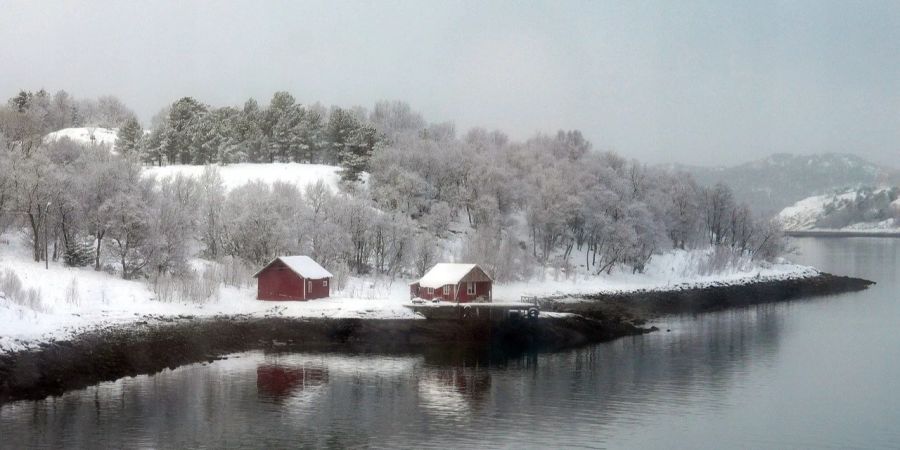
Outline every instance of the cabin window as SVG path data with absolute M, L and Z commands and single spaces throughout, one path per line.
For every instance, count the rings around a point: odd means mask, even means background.
M 326 279 L 324 280 L 323 281 L 323 287 L 328 287 L 328 280 Z
M 467 284 L 467 295 L 475 295 L 476 291 L 476 286 L 474 282 L 470 282 L 468 283 Z
M 447 285 L 443 287 L 443 294 L 445 295 L 449 295 L 451 291 L 451 287 L 448 285 Z
M 432 288 L 428 288 L 428 293 L 429 295 L 433 295 L 434 293 L 434 289 Z
M 312 291 L 312 283 L 313 282 L 309 281 L 307 283 L 307 291 L 310 292 Z

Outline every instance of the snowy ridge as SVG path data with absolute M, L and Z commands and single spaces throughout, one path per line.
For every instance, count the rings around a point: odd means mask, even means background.
M 315 164 L 283 163 L 258 164 L 250 163 L 240 163 L 221 166 L 217 166 L 225 187 L 229 191 L 255 180 L 261 181 L 270 184 L 277 181 L 293 184 L 302 189 L 321 180 L 334 191 L 338 190 L 341 168 L 337 166 Z M 203 173 L 205 166 L 195 165 L 169 165 L 158 167 L 145 167 L 144 174 L 158 178 L 171 177 L 179 174 L 193 178 L 199 178 Z
M 44 142 L 54 142 L 63 138 L 67 138 L 79 143 L 90 145 L 92 144 L 99 145 L 108 145 L 112 151 L 115 149 L 115 145 L 117 138 L 117 129 L 94 127 L 80 127 L 76 128 L 69 128 L 63 129 L 49 133 L 44 138 Z

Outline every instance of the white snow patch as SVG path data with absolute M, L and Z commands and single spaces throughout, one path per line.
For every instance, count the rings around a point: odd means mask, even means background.
M 217 166 L 222 177 L 226 190 L 231 190 L 255 180 L 271 183 L 278 181 L 293 184 L 301 189 L 310 184 L 314 184 L 321 180 L 334 191 L 338 190 L 341 168 L 337 166 L 315 164 L 283 163 L 256 164 L 252 163 L 239 163 L 221 166 Z M 198 179 L 202 174 L 205 166 L 197 165 L 170 165 L 161 167 L 155 166 L 144 168 L 144 173 L 159 178 L 174 176 L 178 174 Z
M 63 138 L 68 138 L 76 142 L 84 144 L 105 145 L 109 146 L 111 150 L 115 150 L 115 145 L 118 129 L 111 128 L 89 127 L 77 127 L 75 128 L 67 128 L 52 132 L 48 134 L 44 137 L 44 142 L 53 142 Z

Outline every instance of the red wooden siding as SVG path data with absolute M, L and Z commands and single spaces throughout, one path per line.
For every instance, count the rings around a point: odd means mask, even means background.
M 291 270 L 281 261 L 276 261 L 258 274 L 258 300 L 306 300 L 330 297 L 330 279 L 306 280 Z
M 492 298 L 492 282 L 486 281 L 480 282 L 473 282 L 475 289 L 475 295 L 470 295 L 467 291 L 467 282 L 462 282 L 458 287 L 459 291 L 457 297 L 457 285 L 447 285 L 449 288 L 449 293 L 445 294 L 443 288 L 437 288 L 430 292 L 428 288 L 421 287 L 416 283 L 410 285 L 411 296 L 429 300 L 437 299 L 464 303 L 474 301 L 479 297 L 483 297 L 484 300 L 490 301 Z
M 460 283 L 459 290 L 459 302 L 468 302 L 476 300 L 478 297 L 482 297 L 486 300 L 490 300 L 491 296 L 492 282 L 480 281 L 482 282 L 474 282 L 470 283 L 464 282 Z M 468 294 L 468 284 L 472 284 L 474 288 L 474 294 Z

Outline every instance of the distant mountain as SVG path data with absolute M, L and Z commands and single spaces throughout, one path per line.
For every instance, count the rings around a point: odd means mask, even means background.
M 724 167 L 708 167 L 677 165 L 668 166 L 670 170 L 681 170 L 692 174 L 700 184 L 710 186 L 722 182 L 733 188 L 737 201 L 748 203 L 756 212 L 768 216 L 773 216 L 789 205 L 811 196 L 829 194 L 839 190 L 896 183 L 897 171 L 880 166 L 854 155 L 844 154 L 817 154 L 809 155 L 775 154 L 766 158 L 734 166 Z
M 900 187 L 886 188 L 862 187 L 826 195 L 812 196 L 783 209 L 776 217 L 788 231 L 823 230 L 885 230 L 896 229 L 900 224 Z

